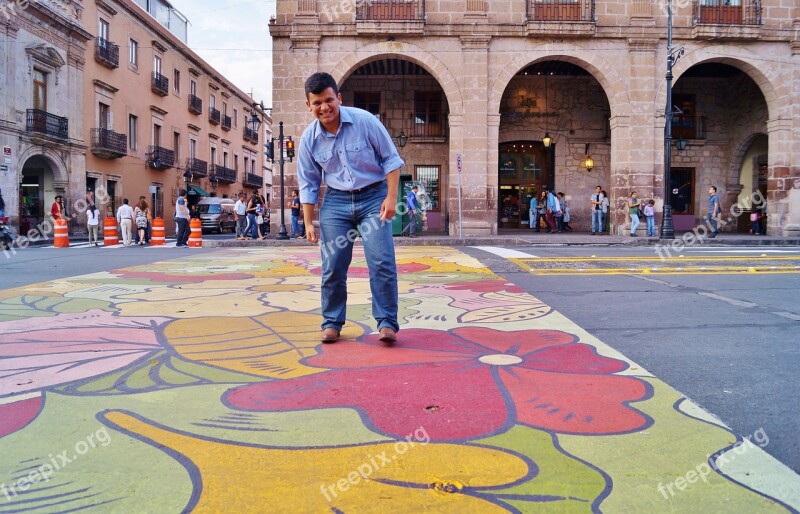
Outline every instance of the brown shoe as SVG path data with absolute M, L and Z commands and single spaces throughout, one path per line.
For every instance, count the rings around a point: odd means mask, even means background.
M 320 339 L 322 343 L 333 343 L 337 341 L 340 335 L 340 331 L 334 328 L 330 327 L 322 330 Z
M 380 335 L 379 339 L 384 346 L 393 346 L 397 339 L 396 332 L 392 329 L 388 327 L 385 327 L 380 329 L 379 333 Z

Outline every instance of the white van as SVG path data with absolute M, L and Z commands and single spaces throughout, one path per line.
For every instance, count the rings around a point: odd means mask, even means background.
M 229 198 L 208 197 L 202 199 L 198 202 L 197 207 L 202 226 L 202 231 L 217 231 L 221 233 L 226 229 L 235 232 L 236 223 L 234 213 L 234 209 L 235 201 Z

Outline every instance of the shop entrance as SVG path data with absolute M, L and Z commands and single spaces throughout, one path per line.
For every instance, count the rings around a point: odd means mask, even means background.
M 549 172 L 547 161 L 547 153 L 541 142 L 521 141 L 500 144 L 499 156 L 498 229 L 527 229 L 531 226 L 529 214 L 531 202 L 535 202 L 542 189 L 547 183 Z

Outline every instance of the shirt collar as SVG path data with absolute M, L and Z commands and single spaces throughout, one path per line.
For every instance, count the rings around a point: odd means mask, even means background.
M 348 108 L 344 106 L 339 107 L 340 118 L 340 122 L 339 131 L 345 123 L 352 124 L 353 120 Z M 326 132 L 319 120 L 315 120 L 315 125 L 313 137 L 315 139 L 322 134 Z

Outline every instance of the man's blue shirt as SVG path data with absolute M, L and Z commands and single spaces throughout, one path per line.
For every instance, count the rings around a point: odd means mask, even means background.
M 418 210 L 416 194 L 412 191 L 410 191 L 407 196 L 406 202 L 407 206 L 410 211 L 414 211 Z
M 715 210 L 715 204 L 719 204 L 721 202 L 716 194 L 714 194 L 709 197 L 709 202 L 708 213 L 713 215 L 717 213 L 717 212 L 721 212 L 721 208 L 719 208 Z
M 340 106 L 340 126 L 336 135 L 328 133 L 317 119 L 309 125 L 301 137 L 298 155 L 298 179 L 300 187 L 300 202 L 317 204 L 320 186 L 323 181 L 329 187 L 344 191 L 360 189 L 382 180 L 390 173 L 404 165 L 388 132 L 374 115 L 362 109 Z

